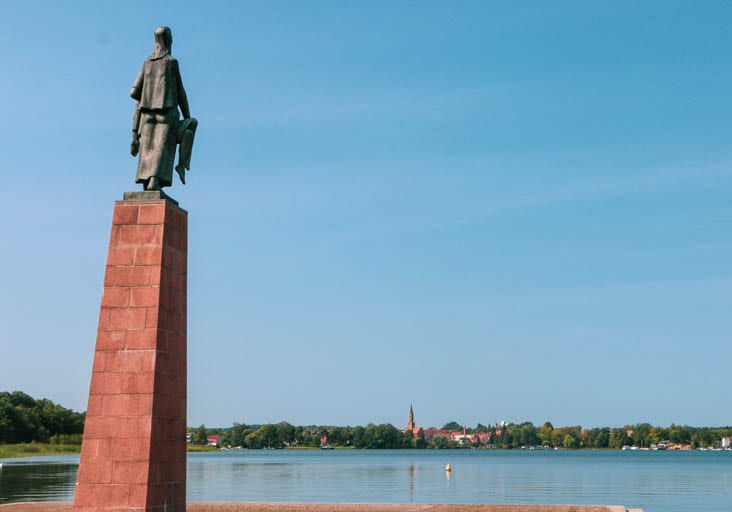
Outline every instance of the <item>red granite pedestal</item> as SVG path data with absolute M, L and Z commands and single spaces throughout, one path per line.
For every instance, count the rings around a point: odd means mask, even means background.
M 124 200 L 115 203 L 84 434 L 74 504 L 74 512 L 101 511 L 147 511 L 184 512 L 186 488 L 186 288 L 187 262 L 187 212 L 168 200 Z

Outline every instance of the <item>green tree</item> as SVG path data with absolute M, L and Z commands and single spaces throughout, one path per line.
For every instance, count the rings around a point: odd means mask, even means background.
M 692 435 L 691 428 L 687 426 L 680 426 L 673 424 L 668 428 L 669 439 L 671 442 L 679 444 L 690 444 Z
M 606 427 L 601 428 L 597 428 L 591 429 L 588 435 L 587 442 L 587 446 L 591 448 L 606 448 L 609 446 L 610 434 L 610 429 Z
M 537 434 L 542 445 L 547 446 L 553 446 L 553 440 L 552 436 L 554 429 L 553 425 L 549 422 L 545 422 L 538 430 Z
M 413 447 L 419 449 L 423 449 L 427 447 L 427 445 L 424 434 L 423 429 L 419 428 L 417 435 L 413 438 L 412 443 L 413 443 Z
M 246 427 L 244 424 L 234 423 L 231 428 L 223 432 L 221 438 L 221 444 L 224 446 L 230 446 L 235 447 L 243 445 L 243 434 Z
M 62 407 L 46 399 L 37 400 L 30 396 L 20 391 L 11 392 L 0 392 L 0 443 L 41 442 L 48 442 L 53 437 L 57 443 L 60 439 L 71 440 L 82 433 L 85 415 Z
M 617 428 L 613 429 L 610 435 L 609 446 L 611 448 L 619 449 L 627 444 L 628 438 L 625 428 Z
M 512 447 L 513 436 L 511 431 L 512 425 L 506 425 L 501 428 L 501 433 L 499 437 L 498 444 L 504 448 L 508 448 Z
M 539 438 L 536 427 L 531 422 L 525 422 L 513 428 L 513 432 L 512 447 L 532 446 L 538 444 L 539 444 Z
M 352 435 L 352 442 L 354 447 L 359 448 L 365 448 L 367 443 L 364 427 L 360 426 L 356 426 L 358 427 L 354 427 Z
M 447 423 L 442 427 L 443 430 L 456 431 L 461 431 L 463 430 L 463 426 L 458 423 L 459 422 L 453 421 L 451 421 Z
M 432 448 L 437 449 L 442 449 L 449 448 L 450 444 L 449 440 L 445 437 L 440 435 L 437 435 L 431 438 L 430 444 Z
M 650 441 L 652 426 L 648 423 L 641 423 L 632 427 L 633 433 L 633 438 L 634 444 L 647 447 L 651 444 L 652 441 Z
M 712 433 L 710 429 L 704 428 L 698 428 L 693 432 L 691 439 L 692 448 L 709 447 L 714 446 L 716 440 Z
M 558 428 L 553 431 L 551 437 L 551 441 L 550 445 L 555 447 L 559 447 L 563 446 L 563 439 L 566 434 L 566 430 L 563 428 Z
M 263 437 L 259 429 L 255 431 L 252 431 L 247 434 L 244 439 L 245 446 L 250 449 L 259 449 L 265 446 Z
M 369 425 L 373 427 L 373 447 L 381 449 L 386 448 L 403 448 L 405 440 L 401 432 L 392 425 L 390 424 L 381 424 L 375 426 Z
M 262 447 L 271 448 L 281 448 L 282 446 L 279 442 L 278 430 L 276 426 L 271 424 L 267 424 L 259 428 L 257 432 L 262 440 Z
M 203 423 L 195 430 L 194 437 L 194 443 L 196 444 L 203 445 L 207 444 L 207 439 L 208 435 L 206 427 Z
M 295 427 L 287 422 L 281 422 L 276 425 L 276 443 L 277 447 L 288 446 L 294 444 L 295 438 Z

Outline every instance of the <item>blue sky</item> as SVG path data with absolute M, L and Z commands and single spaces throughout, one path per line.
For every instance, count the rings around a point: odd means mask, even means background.
M 78 410 L 85 410 L 113 202 L 133 189 L 136 162 L 128 153 L 132 108 L 129 89 L 143 60 L 151 53 L 155 27 L 170 25 L 193 115 L 200 121 L 188 185 L 168 190 L 189 213 L 189 425 L 288 421 L 298 424 L 405 423 L 410 402 L 421 426 L 439 426 L 451 420 L 471 425 L 503 420 L 603 426 L 647 421 L 657 424 L 729 425 L 732 421 L 724 404 L 732 349 L 732 59 L 731 2 L 611 1 L 354 2 L 4 2 L 0 34 L 0 172 L 4 189 L 0 206 L 0 389 L 19 389 Z

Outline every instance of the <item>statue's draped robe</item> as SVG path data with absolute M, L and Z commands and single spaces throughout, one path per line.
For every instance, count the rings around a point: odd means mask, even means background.
M 136 183 L 145 183 L 152 177 L 158 177 L 160 186 L 171 186 L 179 123 L 179 106 L 184 118 L 190 117 L 187 99 L 182 83 L 177 60 L 167 54 L 158 57 L 151 57 L 145 61 L 132 88 L 131 96 L 139 101 L 140 117 L 140 155 L 136 178 Z

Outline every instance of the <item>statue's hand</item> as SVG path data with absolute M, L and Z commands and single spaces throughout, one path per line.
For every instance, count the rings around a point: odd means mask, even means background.
M 130 145 L 130 152 L 133 157 L 137 156 L 139 152 L 139 140 L 135 137 L 133 137 L 133 138 Z

